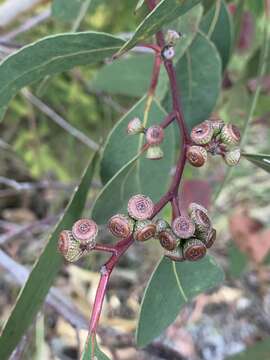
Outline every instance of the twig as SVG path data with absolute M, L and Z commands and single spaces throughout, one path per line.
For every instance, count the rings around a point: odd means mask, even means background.
M 1 5 L 0 6 L 0 27 L 2 27 L 6 26 L 14 20 L 22 13 L 26 11 L 31 9 L 38 4 L 43 0 L 19 0 L 21 1 L 15 0 L 7 0 Z
M 2 35 L 0 38 L 1 42 L 3 41 L 7 41 L 11 40 L 25 32 L 26 32 L 40 24 L 46 20 L 51 16 L 51 9 L 46 9 L 46 10 L 37 15 L 34 16 L 26 20 L 23 24 L 18 27 L 7 33 Z
M 45 303 L 51 307 L 69 323 L 76 328 L 85 329 L 87 328 L 87 322 L 85 318 L 74 306 L 71 300 L 67 297 L 62 294 L 59 290 L 52 286 L 46 298 Z M 0 267 L 4 269 L 12 276 L 14 280 L 18 285 L 23 286 L 27 279 L 30 273 L 30 271 L 15 261 L 8 255 L 4 251 L 0 250 Z
M 100 147 L 96 142 L 92 140 L 83 133 L 76 128 L 71 125 L 63 118 L 47 105 L 34 95 L 24 88 L 22 91 L 23 96 L 42 112 L 61 127 L 71 134 L 72 136 L 76 138 L 85 145 L 95 151 L 97 151 Z

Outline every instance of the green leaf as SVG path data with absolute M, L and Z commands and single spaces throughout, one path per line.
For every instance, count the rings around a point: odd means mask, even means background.
M 83 350 L 82 360 L 88 360 L 92 359 L 91 356 L 93 355 L 92 352 L 92 345 L 90 340 L 89 342 L 85 344 L 84 351 Z M 110 360 L 99 348 L 95 338 L 95 344 L 94 346 L 95 352 L 94 356 L 95 355 L 97 360 Z
M 0 119 L 4 113 L 11 98 L 22 88 L 47 76 L 66 71 L 76 66 L 95 63 L 113 55 L 124 42 L 120 39 L 104 33 L 90 32 L 76 33 L 62 34 L 45 38 L 24 47 L 5 59 L 0 65 L 0 76 L 1 80 L 0 97 Z
M 135 32 L 132 38 L 125 43 L 117 54 L 120 55 L 132 48 L 137 44 L 144 41 L 159 30 L 165 25 L 168 24 L 180 16 L 184 14 L 194 6 L 198 4 L 201 0 L 188 0 L 190 1 L 182 0 L 162 0 L 155 8 L 153 11 L 151 11 L 138 27 Z
M 222 60 L 223 70 L 225 69 L 229 61 L 231 54 L 233 42 L 233 25 L 230 14 L 228 10 L 227 6 L 224 0 L 219 0 L 212 7 L 204 16 L 200 25 L 201 30 L 207 35 L 210 40 L 214 43 L 218 50 Z
M 42 253 L 36 262 L 25 285 L 21 290 L 15 305 L 3 329 L 0 340 L 0 358 L 3 360 L 8 359 L 13 350 L 17 345 L 29 326 L 33 323 L 34 319 L 43 303 L 46 296 L 63 262 L 63 258 L 57 250 L 57 241 L 59 234 L 62 230 L 71 228 L 75 220 L 79 218 L 84 208 L 89 188 L 91 183 L 98 158 L 98 154 L 95 154 L 86 169 L 79 185 L 75 190 L 73 195 L 63 215 L 51 235 Z
M 202 34 L 198 34 L 190 47 L 186 51 L 184 55 L 176 64 L 176 71 L 177 81 L 181 90 L 181 100 L 186 122 L 190 131 L 195 125 L 208 118 L 216 104 L 221 87 L 221 76 L 222 70 L 220 57 L 214 45 Z M 169 91 L 164 102 L 165 109 L 171 109 L 171 95 Z
M 64 0 L 53 0 L 52 7 L 52 15 L 59 20 L 65 22 L 73 22 L 76 17 L 79 13 L 83 4 L 85 3 L 85 0 L 68 0 L 70 1 Z
M 254 345 L 249 347 L 243 352 L 235 356 L 229 357 L 228 356 L 227 360 L 252 360 L 256 359 L 261 360 L 269 360 L 270 348 L 270 338 L 265 338 L 267 339 L 263 341 L 259 341 Z
M 262 154 L 250 154 L 242 153 L 242 154 L 244 157 L 255 165 L 263 169 L 268 172 L 270 172 L 270 155 Z
M 263 14 L 264 10 L 264 0 L 255 0 L 257 1 L 251 0 L 247 0 L 245 1 L 247 9 L 251 11 L 254 15 L 259 16 Z
M 105 145 L 103 156 L 101 163 L 101 175 L 102 181 L 106 184 L 97 198 L 93 208 L 92 216 L 99 224 L 105 224 L 112 215 L 118 212 L 126 212 L 127 203 L 129 198 L 136 193 L 142 193 L 150 196 L 153 201 L 158 201 L 167 187 L 170 178 L 169 174 L 173 165 L 174 157 L 174 136 L 172 127 L 168 127 L 165 131 L 165 139 L 161 146 L 164 152 L 164 158 L 156 161 L 146 159 L 143 153 L 140 157 L 138 154 L 144 142 L 144 135 L 127 136 L 126 131 L 128 122 L 135 117 L 143 118 L 143 114 L 145 106 L 145 96 L 115 125 L 110 134 Z M 158 123 L 167 115 L 154 99 L 149 115 L 149 121 L 147 125 Z
M 175 319 L 185 304 L 197 295 L 219 284 L 224 278 L 223 272 L 212 257 L 208 256 L 197 262 L 174 262 L 165 257 L 161 261 L 153 273 L 143 297 L 137 330 L 136 338 L 139 347 L 144 347 L 161 334 Z
M 195 6 L 180 18 L 169 24 L 168 29 L 173 29 L 183 34 L 183 37 L 177 41 L 175 48 L 175 53 L 174 62 L 177 63 L 184 54 L 187 49 L 191 44 L 195 37 L 198 31 L 200 22 L 203 14 L 203 7 L 199 4 Z M 156 97 L 162 101 L 165 96 L 169 86 L 169 82 L 167 72 L 163 66 L 161 69 L 159 81 L 156 92 Z
M 122 58 L 102 67 L 97 73 L 96 77 L 91 81 L 90 85 L 94 90 L 107 92 L 113 94 L 119 94 L 137 97 L 141 97 L 146 92 L 149 87 L 153 64 L 153 55 L 135 55 L 127 58 Z

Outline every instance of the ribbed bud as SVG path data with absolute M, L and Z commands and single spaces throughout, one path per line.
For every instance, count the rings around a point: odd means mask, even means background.
M 96 239 L 98 233 L 98 229 L 97 225 L 93 220 L 89 219 L 81 219 L 77 221 L 76 221 L 72 227 L 72 235 L 73 235 L 75 239 L 79 241 L 81 245 L 85 244 L 90 245 L 94 247 L 96 243 L 95 239 Z
M 191 215 L 191 213 L 198 209 L 202 211 L 207 214 L 208 214 L 208 210 L 204 207 L 201 205 L 194 202 L 193 202 L 189 204 L 188 211 L 189 215 Z
M 161 144 L 164 138 L 164 131 L 162 127 L 158 125 L 153 125 L 146 130 L 146 140 L 149 145 L 157 145 Z
M 195 231 L 195 226 L 193 222 L 189 217 L 185 216 L 180 216 L 176 218 L 175 218 L 172 225 L 172 229 L 175 234 L 180 238 L 185 239 L 189 238 L 194 235 Z
M 193 238 L 194 239 L 190 239 L 184 244 L 183 249 L 183 255 L 186 260 L 191 261 L 195 261 L 199 260 L 205 256 L 207 251 L 207 249 L 203 242 L 197 239 Z
M 133 235 L 135 240 L 138 241 L 143 242 L 155 237 L 156 233 L 156 225 L 150 221 L 148 220 L 142 220 L 144 221 L 139 221 L 135 224 L 135 228 L 134 233 Z
M 180 36 L 180 33 L 176 32 L 178 31 L 172 30 L 168 30 L 166 36 L 166 43 L 172 46 L 174 46 L 176 43 L 178 39 L 179 41 Z
M 189 162 L 192 166 L 199 167 L 203 166 L 205 163 L 207 159 L 207 151 L 201 146 L 189 146 L 187 150 L 187 158 Z
M 222 129 L 221 131 L 220 138 L 222 142 L 228 145 L 236 145 L 240 143 L 241 137 L 240 131 L 237 126 L 236 126 L 232 124 L 225 124 Z
M 169 224 L 166 220 L 162 219 L 157 219 L 155 223 L 156 225 L 156 231 L 158 235 L 159 233 L 168 229 L 170 229 L 170 225 Z
M 169 258 L 174 261 L 178 262 L 185 261 L 185 259 L 183 255 L 183 251 L 181 247 L 177 246 L 175 250 L 169 251 L 170 250 L 165 251 L 164 256 Z
M 121 214 L 117 214 L 110 218 L 109 222 L 108 223 L 108 228 L 113 235 L 120 238 L 125 238 L 131 235 L 133 231 L 134 225 L 134 220 L 132 219 L 128 216 Z
M 175 51 L 173 46 L 169 45 L 168 45 L 164 47 L 161 53 L 162 56 L 164 60 L 171 60 L 175 55 Z
M 216 239 L 216 235 L 217 233 L 215 229 L 213 227 L 208 233 L 206 237 L 205 236 L 203 240 L 202 238 L 202 240 L 207 248 L 211 248 L 214 243 Z
M 144 132 L 145 129 L 144 128 L 142 123 L 140 119 L 136 117 L 137 118 L 132 119 L 128 124 L 127 129 L 127 134 L 130 135 L 136 135 Z
M 175 249 L 179 244 L 179 240 L 170 229 L 163 231 L 158 234 L 158 238 L 160 242 L 161 246 L 167 250 L 171 251 Z
M 81 258 L 86 252 L 80 248 L 80 242 L 76 240 L 73 236 L 71 231 L 70 231 L 65 230 L 60 233 L 58 240 L 58 249 L 60 253 L 64 256 L 66 260 L 70 262 L 74 262 Z
M 190 215 L 195 224 L 196 230 L 196 234 L 200 234 L 203 235 L 208 234 L 208 233 L 211 228 L 211 221 L 206 212 L 200 209 L 197 209 L 193 211 L 192 210 L 191 215 Z
M 194 127 L 191 132 L 191 138 L 194 143 L 200 145 L 204 145 L 210 142 L 213 136 L 214 132 L 213 128 L 212 127 L 211 122 L 206 120 L 202 123 Z
M 131 217 L 136 220 L 144 220 L 148 219 L 152 216 L 154 209 L 154 204 L 150 198 L 144 195 L 138 194 L 130 198 L 129 202 L 128 203 L 128 212 Z
M 215 119 L 213 120 L 209 120 L 211 123 L 212 127 L 214 131 L 214 136 L 219 135 L 224 125 L 225 125 L 223 120 L 219 119 Z
M 225 154 L 224 159 L 227 165 L 232 166 L 234 166 L 238 164 L 240 160 L 241 156 L 241 152 L 240 148 L 236 148 L 236 149 L 229 151 L 226 153 Z
M 149 146 L 149 147 L 146 152 L 146 158 L 150 160 L 159 160 L 163 158 L 164 154 L 160 146 Z

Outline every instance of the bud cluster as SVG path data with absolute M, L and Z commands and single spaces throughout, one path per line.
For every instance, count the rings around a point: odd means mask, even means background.
M 205 256 L 208 249 L 212 246 L 216 238 L 216 230 L 212 228 L 212 225 L 206 209 L 200 205 L 195 203 L 190 203 L 188 211 L 190 216 L 179 216 L 173 220 L 172 227 L 168 227 L 165 231 L 172 234 L 176 237 L 176 245 L 174 248 L 170 248 L 163 246 L 166 249 L 165 256 L 174 261 L 197 261 Z
M 139 118 L 133 118 L 129 123 L 127 129 L 127 133 L 130 135 L 136 135 L 144 133 L 145 134 L 147 145 L 148 143 L 148 148 L 146 153 L 146 157 L 147 159 L 156 160 L 163 158 L 164 155 L 162 150 L 160 146 L 164 139 L 164 132 L 163 128 L 159 125 L 157 124 L 153 125 L 148 128 L 145 128 Z
M 81 219 L 76 221 L 72 227 L 72 230 L 64 230 L 60 233 L 58 241 L 58 249 L 60 253 L 62 253 L 66 260 L 70 262 L 74 262 L 78 260 L 82 257 L 88 254 L 93 250 L 96 244 L 96 238 L 98 233 L 98 229 L 97 225 L 93 220 L 89 219 Z
M 212 155 L 221 155 L 228 166 L 233 166 L 239 163 L 241 155 L 240 148 L 236 146 L 240 144 L 241 135 L 238 127 L 230 123 L 226 124 L 221 120 L 216 118 L 211 120 L 207 120 L 194 127 L 191 132 L 191 140 L 193 141 L 194 145 L 189 146 L 187 150 L 187 158 L 191 165 L 198 167 L 203 166 L 207 159 L 208 152 Z

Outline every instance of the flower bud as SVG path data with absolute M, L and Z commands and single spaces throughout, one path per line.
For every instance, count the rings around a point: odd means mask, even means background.
M 194 221 L 196 230 L 196 234 L 204 235 L 208 234 L 208 233 L 211 228 L 211 221 L 206 212 L 201 209 L 195 209 L 195 210 L 191 212 L 191 219 Z
M 200 145 L 204 145 L 210 142 L 213 136 L 214 132 L 211 122 L 206 120 L 202 123 L 194 127 L 191 132 L 191 138 L 194 143 Z
M 146 158 L 150 160 L 159 160 L 163 158 L 164 154 L 162 150 L 159 146 L 151 146 L 147 149 L 146 154 Z
M 185 259 L 183 255 L 183 251 L 181 247 L 177 246 L 174 250 L 170 251 L 169 250 L 165 251 L 164 256 L 169 258 L 173 261 L 179 262 L 184 261 L 185 261 Z
M 211 122 L 212 127 L 214 131 L 214 136 L 215 136 L 219 135 L 224 125 L 225 125 L 223 120 L 219 119 L 214 118 L 216 119 L 212 120 L 208 120 Z
M 134 240 L 143 242 L 155 237 L 156 231 L 156 225 L 150 221 L 148 220 L 144 220 L 142 221 L 138 221 L 135 225 L 134 236 Z
M 164 131 L 162 127 L 158 125 L 153 125 L 146 130 L 146 140 L 149 145 L 159 145 L 163 142 L 164 136 Z
M 173 30 L 168 30 L 166 36 L 166 43 L 167 43 L 172 46 L 174 46 L 176 44 L 177 40 L 179 40 L 181 36 L 177 31 Z
M 60 253 L 64 256 L 66 260 L 70 262 L 74 262 L 81 258 L 86 252 L 80 248 L 80 242 L 74 238 L 71 231 L 69 231 L 65 230 L 60 233 L 58 240 L 58 249 Z
M 91 244 L 93 248 L 96 244 L 95 238 L 96 239 L 98 233 L 98 229 L 97 225 L 93 220 L 89 219 L 81 219 L 77 221 L 76 221 L 72 227 L 72 234 L 75 239 L 79 241 L 81 245 L 86 244 L 90 245 Z
M 131 235 L 133 231 L 134 225 L 134 220 L 127 216 L 122 214 L 117 214 L 110 218 L 109 222 L 108 223 L 108 227 L 110 231 L 114 236 L 122 238 L 125 238 Z
M 240 160 L 241 157 L 241 153 L 240 148 L 236 148 L 236 149 L 229 151 L 225 153 L 224 159 L 227 165 L 232 166 L 234 166 L 238 164 Z
M 128 203 L 128 212 L 130 216 L 131 217 L 136 220 L 145 220 L 151 218 L 152 215 L 154 210 L 154 204 L 150 198 L 144 195 L 138 194 L 130 198 L 129 202 Z
M 175 57 L 175 52 L 174 47 L 170 45 L 166 45 L 163 49 L 161 53 L 163 59 L 165 60 L 169 60 L 173 59 L 174 55 Z
M 198 209 L 202 211 L 207 214 L 208 214 L 208 210 L 204 207 L 201 205 L 194 202 L 193 202 L 189 204 L 188 211 L 189 215 L 191 215 L 191 213 Z
M 174 250 L 178 246 L 180 241 L 170 229 L 168 229 L 163 231 L 158 234 L 158 238 L 162 247 L 170 251 Z
M 195 261 L 199 260 L 205 256 L 207 251 L 207 249 L 203 242 L 197 239 L 193 238 L 188 240 L 187 241 L 183 247 L 183 255 L 186 260 L 191 261 Z
M 189 217 L 185 216 L 180 216 L 176 218 L 175 218 L 172 225 L 172 229 L 175 234 L 180 238 L 185 239 L 189 238 L 194 235 L 195 231 L 195 226 L 193 222 Z
M 202 240 L 207 248 L 211 248 L 214 243 L 216 239 L 216 235 L 217 233 L 215 229 L 213 227 L 208 233 L 206 237 L 205 236 L 203 240 L 202 238 Z
M 127 134 L 130 135 L 136 135 L 144 132 L 145 130 L 141 121 L 139 118 L 135 117 L 135 118 L 131 120 L 128 124 L 127 129 Z
M 222 142 L 228 145 L 236 145 L 240 143 L 241 137 L 240 131 L 238 127 L 232 124 L 225 124 L 222 129 L 221 131 L 220 138 Z
M 199 167 L 203 166 L 207 159 L 207 151 L 201 146 L 189 146 L 187 150 L 187 158 L 189 162 L 192 166 Z
M 156 223 L 156 231 L 158 235 L 159 233 L 168 229 L 170 229 L 170 225 L 169 224 L 166 220 L 162 219 L 157 219 L 155 223 Z

